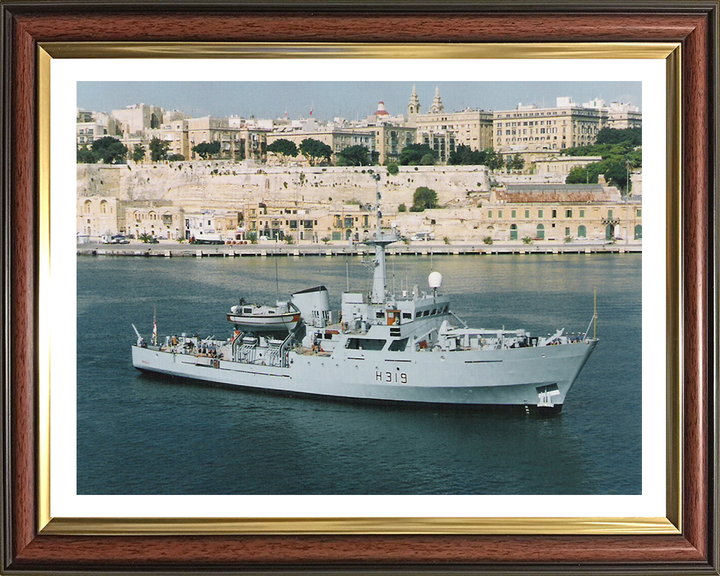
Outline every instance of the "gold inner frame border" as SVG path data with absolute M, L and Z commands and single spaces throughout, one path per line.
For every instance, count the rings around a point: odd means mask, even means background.
M 681 246 L 682 215 L 681 210 L 681 45 L 677 43 L 612 42 L 602 43 L 408 44 L 252 43 L 221 43 L 39 42 L 37 56 L 38 90 L 38 149 L 39 269 L 39 322 L 38 326 L 39 374 L 37 408 L 38 424 L 38 530 L 43 535 L 123 535 L 260 534 L 267 535 L 356 534 L 401 535 L 423 534 L 600 535 L 680 534 L 682 530 L 682 384 L 680 376 L 682 367 Z M 50 238 L 50 81 L 51 61 L 55 58 L 111 59 L 116 58 L 233 58 L 279 58 L 477 59 L 664 59 L 666 63 L 666 171 L 667 233 L 666 284 L 667 295 L 666 432 L 666 517 L 647 517 L 592 518 L 588 517 L 446 518 L 52 518 L 50 510 L 50 329 L 49 313 L 51 296 L 48 289 L 51 253 Z

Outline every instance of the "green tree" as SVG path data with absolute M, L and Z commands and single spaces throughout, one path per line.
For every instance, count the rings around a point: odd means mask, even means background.
M 403 203 L 398 206 L 398 212 L 406 212 L 407 210 L 407 208 L 405 204 Z
M 492 170 L 497 170 L 501 169 L 504 165 L 503 156 L 492 149 L 486 149 L 485 165 Z
M 487 159 L 488 151 L 486 150 L 472 150 L 468 145 L 459 145 L 450 154 L 448 158 L 448 165 L 484 165 Z
M 146 150 L 143 144 L 136 144 L 132 150 L 131 157 L 132 161 L 137 163 L 142 161 L 145 157 Z
M 633 146 L 642 146 L 642 129 L 640 128 L 617 129 L 609 128 L 603 128 L 598 133 L 596 140 L 596 144 L 607 144 L 628 143 Z
M 607 128 L 599 131 L 596 145 L 571 148 L 562 151 L 562 154 L 576 156 L 600 156 L 602 160 L 588 166 L 587 171 L 582 168 L 572 170 L 566 179 L 566 183 L 597 183 L 599 174 L 603 174 L 607 182 L 626 191 L 629 185 L 627 181 L 628 165 L 631 170 L 642 166 L 641 128 L 637 128 L 621 130 Z
M 431 153 L 428 153 L 423 155 L 421 159 L 420 164 L 425 166 L 430 165 L 434 165 L 436 161 L 437 157 L 437 156 Z
M 434 162 L 438 160 L 438 156 L 436 152 L 428 146 L 424 144 L 409 144 L 400 153 L 398 161 L 400 165 L 420 165 L 424 156 L 428 154 L 432 155 Z
M 158 162 L 167 159 L 168 155 L 169 146 L 170 146 L 169 142 L 164 141 L 158 138 L 153 138 L 150 143 L 149 147 L 150 147 L 151 158 L 152 162 Z
M 507 165 L 509 170 L 522 170 L 524 166 L 525 162 L 520 154 L 515 154 L 513 157 L 508 159 Z
M 324 161 L 329 162 L 333 152 L 330 146 L 318 140 L 310 138 L 307 138 L 302 141 L 299 147 L 300 152 L 308 161 L 313 167 Z
M 624 191 L 627 191 L 628 183 L 628 164 L 629 162 L 631 170 L 634 166 L 632 161 L 622 157 L 612 157 L 602 161 L 590 164 L 585 168 L 581 167 L 577 167 L 571 170 L 566 179 L 566 184 L 582 184 L 586 183 L 595 184 L 598 182 L 598 176 L 602 173 L 608 183 L 619 188 Z
M 601 172 L 600 163 L 594 163 L 586 166 L 587 167 L 578 166 L 572 169 L 566 178 L 565 184 L 598 184 L 598 176 Z
M 414 193 L 413 198 L 413 204 L 410 209 L 411 212 L 421 212 L 427 209 L 437 208 L 438 203 L 437 193 L 432 189 L 425 187 L 418 187 Z
M 186 160 L 185 159 L 184 155 L 180 154 L 172 154 L 168 156 L 168 161 L 173 162 L 182 161 Z
M 191 149 L 203 159 L 207 159 L 212 156 L 219 154 L 221 147 L 220 141 L 210 142 L 211 143 L 204 142 L 197 145 Z
M 621 160 L 610 160 L 607 165 L 604 174 L 607 182 L 625 191 L 628 191 L 628 171 L 626 163 Z
M 87 144 L 77 148 L 77 163 L 96 163 L 98 159 L 92 151 L 93 150 L 88 149 Z
M 338 153 L 338 165 L 353 166 L 364 166 L 371 165 L 372 161 L 370 152 L 367 147 L 360 145 L 355 145 L 346 148 Z
M 92 151 L 94 156 L 106 164 L 113 164 L 124 163 L 128 151 L 127 147 L 120 142 L 117 138 L 106 136 L 95 140 L 92 144 Z
M 399 173 L 399 169 L 396 163 L 390 161 L 387 165 L 387 171 L 389 175 L 393 175 L 394 176 L 398 174 Z
M 276 154 L 281 157 L 281 161 L 284 163 L 289 157 L 297 157 L 298 153 L 298 148 L 295 142 L 285 139 L 278 139 L 267 146 L 267 151 Z

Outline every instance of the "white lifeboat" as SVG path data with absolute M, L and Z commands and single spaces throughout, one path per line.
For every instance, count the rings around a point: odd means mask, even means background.
M 245 332 L 290 332 L 296 328 L 301 318 L 301 312 L 290 302 L 279 302 L 276 306 L 242 303 L 239 305 L 233 306 L 227 316 L 228 321 L 236 325 L 237 330 Z

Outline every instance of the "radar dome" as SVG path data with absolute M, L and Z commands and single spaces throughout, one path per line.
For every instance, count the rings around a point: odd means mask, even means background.
M 440 288 L 442 281 L 442 276 L 439 272 L 435 272 L 430 273 L 428 277 L 428 281 L 430 288 L 435 289 Z

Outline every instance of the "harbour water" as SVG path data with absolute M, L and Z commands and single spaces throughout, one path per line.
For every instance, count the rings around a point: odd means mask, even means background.
M 130 346 L 135 340 L 131 322 L 149 339 L 155 312 L 160 336 L 185 332 L 226 338 L 232 328 L 224 314 L 240 299 L 270 303 L 302 288 L 326 284 L 336 310 L 342 290 L 368 291 L 372 277 L 357 258 L 287 257 L 232 259 L 78 257 L 77 378 L 77 492 L 83 494 L 641 494 L 641 255 L 568 255 L 395 257 L 388 259 L 388 285 L 398 291 L 416 284 L 426 290 L 430 268 L 443 273 L 442 291 L 451 296 L 451 309 L 471 326 L 525 328 L 540 336 L 564 326 L 569 332 L 585 332 L 593 312 L 593 287 L 597 287 L 600 343 L 569 394 L 561 416 L 543 419 L 518 412 L 464 411 L 448 408 L 370 404 L 288 397 L 142 374 L 131 366 Z

